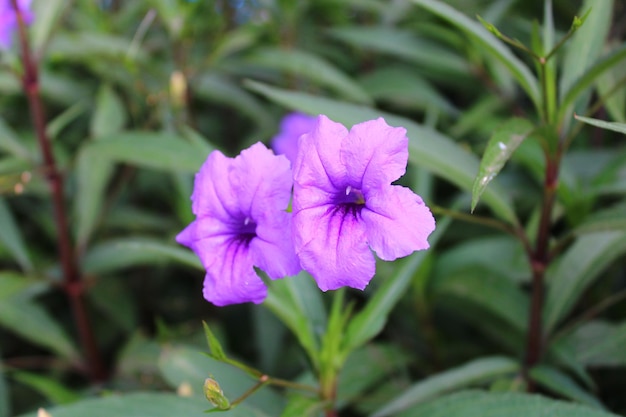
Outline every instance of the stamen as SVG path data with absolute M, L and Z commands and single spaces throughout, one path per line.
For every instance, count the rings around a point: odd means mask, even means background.
M 348 186 L 346 189 L 346 195 L 347 197 L 350 193 L 352 189 L 351 186 Z
M 244 221 L 244 226 L 247 226 L 250 222 L 251 219 L 248 217 L 246 217 Z

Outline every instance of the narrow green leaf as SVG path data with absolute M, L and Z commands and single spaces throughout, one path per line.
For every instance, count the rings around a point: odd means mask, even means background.
M 90 398 L 68 405 L 53 407 L 45 410 L 54 417 L 109 417 L 113 416 L 126 417 L 145 417 L 202 416 L 202 410 L 207 408 L 207 401 L 203 396 L 194 398 L 182 397 L 172 393 L 158 392 L 137 392 L 125 395 L 113 394 L 99 398 Z M 234 409 L 228 411 L 228 417 L 269 417 L 269 415 L 262 412 L 245 404 L 241 404 Z M 37 417 L 37 412 L 32 412 L 19 417 Z
M 579 97 L 586 98 L 582 95 L 587 92 L 586 90 L 596 82 L 600 76 L 610 69 L 626 60 L 626 45 L 624 45 L 602 58 L 594 60 L 594 64 L 589 67 L 587 71 L 574 81 L 567 91 L 562 96 L 558 120 L 562 120 L 569 123 L 569 118 L 575 103 L 579 100 Z M 581 105 L 580 112 L 585 110 Z
M 213 358 L 220 361 L 226 358 L 226 356 L 219 341 L 212 332 L 209 327 L 205 321 L 203 321 L 203 326 L 206 339 Z
M 80 397 L 80 395 L 63 385 L 56 379 L 43 375 L 20 371 L 20 372 L 11 372 L 11 378 L 16 381 L 28 386 L 32 389 L 41 394 L 51 402 L 54 404 L 65 404 L 77 401 Z
M 280 415 L 280 417 L 318 417 L 323 410 L 325 405 L 319 398 L 308 396 L 295 392 L 288 396 L 288 401 L 286 407 Z
M 86 273 L 95 274 L 101 274 L 108 273 L 125 268 L 143 265 L 153 265 L 173 261 L 204 271 L 203 267 L 195 254 L 178 246 L 152 238 L 133 237 L 116 239 L 99 244 L 90 249 L 82 260 L 82 268 Z
M 582 389 L 572 378 L 555 368 L 545 365 L 534 366 L 530 371 L 530 377 L 539 384 L 551 391 L 564 397 L 592 407 L 602 409 L 604 408 L 598 399 Z
M 432 292 L 441 301 L 449 300 L 457 303 L 461 302 L 473 305 L 477 308 L 488 313 L 489 318 L 503 320 L 511 329 L 523 334 L 527 326 L 528 306 L 528 298 L 519 288 L 517 284 L 502 276 L 479 267 L 469 267 L 455 273 L 439 278 L 433 285 Z
M 334 38 L 358 47 L 388 55 L 392 55 L 419 65 L 422 70 L 429 69 L 434 73 L 428 75 L 454 77 L 465 77 L 469 72 L 469 65 L 466 60 L 455 53 L 433 42 L 416 36 L 411 32 L 385 26 L 369 26 L 367 27 L 343 27 L 330 29 L 326 32 Z
M 536 109 L 541 109 L 539 88 L 537 80 L 530 71 L 527 66 L 508 49 L 504 44 L 478 23 L 472 20 L 449 5 L 441 1 L 435 0 L 411 0 L 417 5 L 423 7 L 467 33 L 496 58 L 506 66 L 534 104 Z
M 77 352 L 69 338 L 59 324 L 42 308 L 29 299 L 23 299 L 19 296 L 12 299 L 4 300 L 0 305 L 0 325 L 19 335 L 30 342 L 47 348 L 66 358 L 72 359 L 78 356 Z
M 626 351 L 623 346 L 626 346 L 626 322 L 616 325 L 605 323 L 592 322 L 583 327 L 576 332 L 574 339 L 579 342 L 577 348 L 577 353 L 578 360 L 588 366 L 599 367 L 622 367 L 626 366 Z M 581 338 L 586 343 L 580 343 Z
M 617 122 L 626 123 L 626 88 L 623 88 L 624 78 L 626 71 L 626 61 L 622 60 L 620 63 L 613 66 L 597 78 L 596 86 L 599 95 L 610 117 Z
M 100 216 L 106 194 L 106 186 L 113 173 L 114 165 L 112 161 L 104 156 L 95 148 L 89 143 L 82 147 L 78 154 L 76 165 L 77 189 L 75 196 L 75 205 L 73 207 L 76 219 L 76 229 L 77 245 L 82 248 L 85 248 L 95 228 Z
M 584 74 L 592 71 L 591 69 L 598 60 L 604 49 L 605 41 L 611 25 L 613 5 L 613 0 L 584 0 L 578 15 L 582 16 L 591 9 L 589 14 L 566 45 L 566 51 L 564 56 L 559 88 L 561 103 L 561 112 L 579 100 L 579 95 L 586 87 L 591 86 L 591 81 L 584 88 L 580 88 L 574 97 L 571 92 Z M 587 101 L 589 97 L 580 97 L 580 103 Z
M 97 141 L 89 144 L 86 148 L 91 152 L 111 161 L 128 163 L 134 165 L 168 171 L 189 172 L 195 173 L 206 159 L 206 155 L 198 147 L 177 136 L 164 133 L 131 132 L 117 134 L 110 137 L 102 137 Z
M 365 307 L 351 318 L 345 333 L 343 350 L 346 355 L 366 343 L 377 335 L 384 328 L 390 312 L 407 290 L 417 270 L 427 255 L 425 250 L 411 254 L 403 265 L 393 277 L 384 281 L 376 291 Z M 436 229 L 429 239 L 432 248 L 439 240 L 444 234 L 452 220 L 448 217 L 438 222 Z
M 461 366 L 453 368 L 429 377 L 413 385 L 380 409 L 375 412 L 372 417 L 381 417 L 393 415 L 430 399 L 460 388 L 487 383 L 500 377 L 518 372 L 519 368 L 518 362 L 510 358 L 494 356 L 476 359 Z M 440 414 L 446 416 L 450 414 Z
M 596 212 L 592 214 L 582 223 L 573 230 L 573 233 L 582 234 L 604 231 L 626 231 L 626 203 L 621 203 L 614 206 Z
M 475 209 L 480 197 L 485 190 L 488 184 L 494 179 L 517 148 L 522 142 L 532 131 L 534 127 L 530 121 L 520 118 L 511 118 L 502 124 L 492 135 L 488 143 L 482 158 L 478 172 L 472 190 L 472 196 L 471 211 Z
M 122 101 L 115 91 L 108 84 L 102 84 L 96 96 L 95 110 L 91 120 L 90 131 L 92 137 L 96 139 L 112 135 L 122 130 L 126 123 L 127 115 Z
M 68 108 L 49 122 L 46 127 L 46 133 L 52 140 L 56 139 L 63 130 L 85 112 L 88 107 L 88 103 L 85 101 L 80 101 Z
M 419 405 L 405 412 L 396 415 L 396 417 L 418 417 L 429 416 L 462 417 L 584 417 L 617 417 L 617 415 L 578 404 L 550 399 L 544 396 L 521 393 L 510 393 L 475 391 L 466 391 L 443 397 L 431 402 Z
M 549 272 L 548 286 L 545 307 L 543 317 L 545 335 L 549 335 L 559 322 L 570 312 L 583 292 L 600 274 L 607 266 L 626 251 L 626 232 L 618 232 L 614 231 L 589 234 L 579 237 L 575 243 L 570 247 L 559 262 L 555 270 Z
M 263 305 L 275 314 L 294 334 L 316 368 L 319 364 L 319 341 L 322 333 L 326 327 L 326 315 L 319 290 L 314 281 L 307 273 L 302 272 L 294 277 L 289 277 L 285 279 L 268 282 L 268 295 Z
M 10 154 L 21 158 L 26 160 L 33 159 L 29 150 L 24 145 L 18 136 L 6 123 L 3 118 L 0 118 L 0 150 L 3 150 Z
M 265 67 L 283 71 L 309 80 L 322 86 L 328 87 L 351 101 L 363 104 L 372 104 L 372 100 L 364 90 L 349 77 L 329 62 L 322 58 L 304 51 L 293 49 L 285 50 L 274 48 L 262 48 L 255 51 L 248 59 L 251 63 Z
M 23 270 L 28 271 L 34 269 L 27 249 L 20 230 L 8 206 L 2 197 L 0 197 L 0 241 L 10 252 Z
M 65 0 L 48 0 L 44 1 L 34 2 L 34 13 L 37 18 L 34 21 L 31 30 L 31 36 L 33 47 L 37 52 L 38 55 L 44 55 L 43 50 L 46 45 L 50 40 L 52 33 L 56 26 L 64 8 L 70 4 Z
M 431 129 L 426 128 L 410 120 L 363 106 L 359 106 L 303 93 L 289 91 L 272 87 L 261 83 L 249 81 L 246 83 L 249 88 L 260 93 L 274 101 L 287 107 L 311 114 L 326 114 L 333 120 L 350 127 L 355 124 L 380 117 L 384 117 L 387 123 L 393 126 L 401 126 L 407 129 L 409 140 L 409 161 L 446 179 L 463 189 L 470 190 L 472 186 L 475 174 L 478 170 L 478 161 L 476 157 L 460 147 L 449 138 Z M 499 217 L 511 223 L 518 223 L 510 201 L 505 192 L 501 188 L 492 186 L 484 192 L 483 200 L 494 212 Z
M 584 123 L 597 127 L 621 133 L 626 135 L 626 123 L 611 122 L 607 122 L 602 120 L 596 119 L 575 115 L 576 119 Z

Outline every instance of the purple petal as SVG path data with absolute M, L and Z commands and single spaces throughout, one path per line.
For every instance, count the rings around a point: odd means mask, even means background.
M 194 190 L 191 198 L 193 202 L 192 206 L 192 210 L 195 215 L 199 217 L 209 216 L 216 217 L 225 221 L 229 221 L 241 212 L 240 208 L 237 203 L 237 196 L 230 183 L 230 172 L 232 168 L 233 160 L 225 156 L 219 151 L 211 152 L 195 177 L 194 186 Z
M 345 212 L 332 205 L 327 205 L 302 210 L 294 214 L 293 218 L 296 242 L 296 248 L 302 267 L 311 273 L 322 291 L 332 290 L 345 286 L 361 289 L 365 288 L 375 273 L 375 259 L 367 244 L 365 229 L 363 225 L 353 213 Z
M 265 285 L 257 275 L 253 268 L 252 258 L 248 247 L 243 241 L 231 240 L 220 246 L 216 255 L 217 261 L 207 271 L 204 282 L 203 296 L 210 302 L 218 306 L 249 302 L 260 303 L 265 299 L 267 292 Z
M 370 191 L 366 197 L 366 207 L 360 212 L 366 229 L 367 239 L 371 247 L 381 259 L 389 261 L 408 255 L 414 251 L 427 249 L 429 246 L 427 238 L 435 228 L 435 221 L 430 211 L 420 197 L 407 188 L 399 186 L 392 186 Z
M 254 265 L 265 271 L 270 278 L 275 279 L 295 275 L 302 270 L 299 259 L 296 254 L 290 232 L 291 228 L 291 214 L 283 212 L 281 213 L 276 213 L 272 223 L 264 224 L 259 224 L 256 229 L 257 235 L 250 243 L 250 249 L 252 256 Z
M 265 217 L 272 217 L 278 212 L 286 210 L 291 199 L 292 177 L 289 161 L 283 156 L 277 156 L 263 144 L 257 142 L 249 148 L 243 151 L 233 160 L 230 176 L 233 191 L 236 195 L 237 203 L 242 211 L 258 223 Z
M 329 119 L 320 114 L 316 128 L 312 131 L 301 136 L 299 140 L 299 151 L 294 168 L 294 181 L 304 187 L 313 187 L 329 194 L 335 193 L 338 189 L 335 183 L 344 183 L 345 169 L 340 158 L 340 151 L 341 142 L 348 132 L 344 126 Z
M 298 148 L 298 140 L 300 136 L 313 130 L 317 123 L 317 117 L 295 112 L 287 115 L 283 118 L 280 124 L 280 131 L 271 141 L 271 148 L 278 154 L 286 155 L 293 167 L 297 156 Z
M 405 128 L 397 128 L 387 125 L 383 118 L 364 122 L 353 126 L 341 146 L 341 156 L 343 164 L 347 170 L 348 182 L 364 191 L 370 188 L 388 185 L 402 176 L 405 172 L 408 159 L 408 140 Z

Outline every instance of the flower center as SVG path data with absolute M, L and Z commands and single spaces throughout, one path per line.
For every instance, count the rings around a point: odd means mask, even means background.
M 352 204 L 358 206 L 365 204 L 365 199 L 362 192 L 358 189 L 347 186 L 345 191 L 346 199 L 348 201 L 344 201 L 344 204 Z
M 253 238 L 257 236 L 256 233 L 256 229 L 257 225 L 250 217 L 246 217 L 243 222 L 240 226 L 237 234 L 239 239 L 240 240 L 248 244 Z
M 362 192 L 358 189 L 348 185 L 343 192 L 336 195 L 334 201 L 335 203 L 333 211 L 335 213 L 342 213 L 344 216 L 349 214 L 356 218 L 359 216 L 361 210 L 365 205 L 365 198 Z

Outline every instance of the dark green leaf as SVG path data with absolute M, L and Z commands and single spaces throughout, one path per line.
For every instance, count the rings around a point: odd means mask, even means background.
M 467 33 L 481 45 L 486 50 L 506 66 L 535 105 L 536 109 L 540 109 L 540 96 L 538 82 L 525 64 L 510 51 L 507 47 L 480 24 L 472 20 L 449 5 L 441 1 L 435 0 L 413 0 L 413 3 L 423 7 Z
M 572 378 L 555 368 L 545 365 L 540 365 L 530 369 L 530 377 L 539 384 L 551 391 L 564 397 L 587 405 L 596 408 L 604 408 L 600 402 L 593 396 L 581 388 Z
M 264 48 L 255 51 L 248 59 L 254 64 L 273 69 L 284 71 L 332 89 L 346 98 L 351 101 L 364 104 L 372 104 L 372 100 L 364 90 L 349 77 L 338 69 L 333 65 L 322 58 L 304 51 L 293 49 L 285 50 L 274 48 Z
M 0 241 L 11 253 L 22 268 L 27 271 L 32 270 L 33 266 L 20 230 L 8 206 L 2 197 L 0 197 Z
M 533 417 L 617 417 L 617 415 L 586 407 L 582 405 L 549 399 L 543 396 L 520 393 L 494 393 L 479 391 L 468 391 L 454 394 L 423 404 L 395 416 L 400 417 L 432 417 L 436 416 L 455 417 Z
M 504 375 L 516 373 L 519 369 L 518 361 L 505 357 L 487 357 L 474 360 L 459 367 L 449 369 L 445 371 L 422 380 L 406 390 L 386 405 L 374 413 L 372 417 L 381 417 L 395 415 L 400 412 L 411 408 L 420 403 L 457 389 L 479 384 L 483 384 L 496 379 Z M 402 415 L 417 415 L 403 413 Z M 451 414 L 440 414 L 447 416 Z
M 28 386 L 32 389 L 41 394 L 51 402 L 54 404 L 63 404 L 75 402 L 80 398 L 79 394 L 62 385 L 58 380 L 47 376 L 33 373 L 20 371 L 20 372 L 11 372 L 11 378 L 16 381 Z
M 626 123 L 608 122 L 601 120 L 575 115 L 575 118 L 580 121 L 596 127 L 613 131 L 621 133 L 626 135 Z
M 122 101 L 112 88 L 108 84 L 103 84 L 98 91 L 96 98 L 96 107 L 91 122 L 90 131 L 92 137 L 96 139 L 113 135 L 123 129 L 126 123 L 127 114 Z
M 200 270 L 204 270 L 196 255 L 189 251 L 178 246 L 154 239 L 135 237 L 131 238 L 122 238 L 99 244 L 88 251 L 82 261 L 82 266 L 85 272 L 93 274 L 109 273 L 120 269 L 147 264 L 153 265 L 160 263 L 174 261 Z
M 212 357 L 217 360 L 222 360 L 226 358 L 226 356 L 218 339 L 214 335 L 205 321 L 202 321 L 205 335 Z
M 548 335 L 562 319 L 570 312 L 583 292 L 599 275 L 607 266 L 626 251 L 626 232 L 614 232 L 600 232 L 581 236 L 567 251 L 561 259 L 554 271 L 549 274 L 547 294 L 543 318 L 544 330 Z

